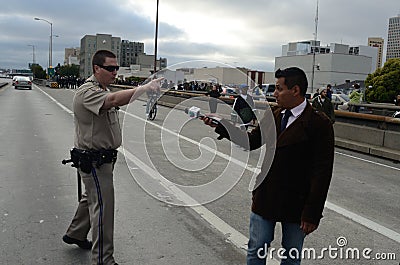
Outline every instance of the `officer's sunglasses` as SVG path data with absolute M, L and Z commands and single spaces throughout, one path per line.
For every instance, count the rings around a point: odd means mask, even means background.
M 99 67 L 104 69 L 110 72 L 117 71 L 119 70 L 119 66 L 110 66 L 98 65 Z

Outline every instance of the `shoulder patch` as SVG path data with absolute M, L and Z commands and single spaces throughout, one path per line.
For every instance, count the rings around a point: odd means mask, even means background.
M 98 85 L 94 83 L 89 84 L 86 88 L 88 90 L 99 92 L 104 90 Z

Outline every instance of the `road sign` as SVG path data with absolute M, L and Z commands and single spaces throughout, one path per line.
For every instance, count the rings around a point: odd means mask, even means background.
M 48 75 L 51 77 L 55 75 L 55 69 L 53 68 L 48 68 Z

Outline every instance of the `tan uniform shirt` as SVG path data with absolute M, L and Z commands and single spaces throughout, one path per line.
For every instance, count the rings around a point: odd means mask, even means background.
M 102 89 L 93 74 L 83 85 L 79 87 L 75 94 L 73 102 L 73 106 L 75 129 L 75 141 L 74 146 L 79 149 L 89 150 L 110 149 L 116 149 L 121 145 L 122 137 L 120 125 L 118 117 L 118 111 L 114 108 L 107 110 L 101 109 L 105 99 L 109 91 Z

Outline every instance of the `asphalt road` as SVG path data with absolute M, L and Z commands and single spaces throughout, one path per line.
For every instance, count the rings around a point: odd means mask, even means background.
M 161 107 L 155 122 L 145 122 L 143 101 L 138 101 L 121 110 L 120 121 L 123 127 L 124 142 L 115 169 L 115 187 L 116 193 L 115 258 L 119 264 L 245 264 L 244 250 L 248 234 L 248 221 L 252 196 L 248 190 L 250 180 L 257 170 L 258 160 L 262 152 L 258 151 L 249 153 L 225 141 L 213 141 L 216 137 L 210 128 L 195 120 L 191 121 L 181 112 Z M 9 85 L 0 90 L 0 169 L 0 252 L 1 264 L 88 264 L 90 253 L 64 244 L 61 240 L 77 206 L 76 173 L 73 168 L 61 165 L 61 160 L 68 156 L 68 152 L 73 143 L 73 117 L 70 112 L 74 91 L 33 86 L 33 90 L 15 90 Z M 306 238 L 305 248 L 314 249 L 321 259 L 304 259 L 302 264 L 399 264 L 400 258 L 400 166 L 389 161 L 336 148 L 334 174 L 323 218 L 317 231 Z M 345 257 L 348 249 L 361 251 L 359 259 Z M 279 249 L 280 245 L 279 226 L 272 247 Z M 393 260 L 377 261 L 376 253 Z M 337 239 L 346 240 L 348 244 L 339 248 Z M 371 260 L 362 256 L 362 251 L 369 248 L 366 254 Z M 323 248 L 332 249 L 330 254 L 327 250 L 321 255 Z

